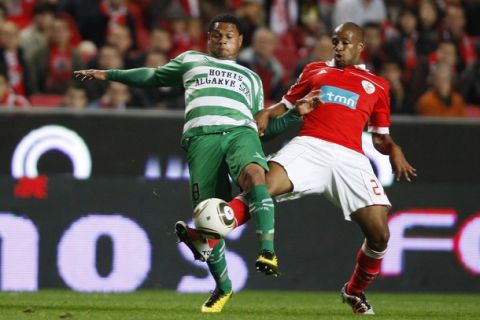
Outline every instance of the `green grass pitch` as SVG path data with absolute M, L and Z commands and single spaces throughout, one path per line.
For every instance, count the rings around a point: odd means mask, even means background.
M 356 318 L 347 305 L 341 303 L 338 292 L 303 292 L 281 291 L 242 291 L 234 295 L 221 314 L 200 314 L 199 307 L 208 296 L 207 294 L 179 294 L 172 291 L 152 290 L 141 290 L 133 293 L 119 294 L 97 294 L 77 293 L 65 290 L 42 290 L 35 293 L 0 293 L 0 319 L 100 319 L 104 320 L 135 319 L 143 320 L 150 319 L 188 320 L 193 319 L 256 319 L 352 319 Z M 480 294 L 427 294 L 383 293 L 371 292 L 368 297 L 376 312 L 375 319 L 480 319 Z

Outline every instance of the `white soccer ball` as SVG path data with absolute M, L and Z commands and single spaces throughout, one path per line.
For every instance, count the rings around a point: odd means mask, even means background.
M 198 204 L 194 210 L 193 217 L 194 224 L 197 230 L 201 232 L 206 238 L 215 239 L 223 238 L 235 228 L 235 219 L 233 210 L 226 201 L 216 198 L 211 198 L 205 200 Z

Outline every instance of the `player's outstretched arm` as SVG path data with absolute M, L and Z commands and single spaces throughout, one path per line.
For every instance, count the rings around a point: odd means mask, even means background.
M 82 81 L 87 80 L 91 80 L 95 79 L 100 80 L 107 80 L 106 70 L 87 69 L 89 70 L 82 70 L 74 71 L 74 76 Z
M 85 70 L 74 71 L 74 75 L 78 78 L 82 80 L 91 80 L 95 79 L 100 80 L 108 80 L 120 82 L 133 87 L 142 87 L 140 88 L 160 86 L 157 77 L 155 76 L 156 68 L 149 68 L 143 67 L 139 68 L 124 70 L 97 70 L 93 69 Z
M 409 182 L 411 182 L 412 178 L 417 176 L 416 169 L 412 166 L 409 163 L 406 159 L 402 150 L 400 146 L 393 141 L 392 137 L 388 134 L 381 134 L 373 133 L 372 138 L 373 144 L 378 151 L 383 154 L 389 155 L 391 164 L 395 175 L 396 180 L 399 181 L 402 177 Z

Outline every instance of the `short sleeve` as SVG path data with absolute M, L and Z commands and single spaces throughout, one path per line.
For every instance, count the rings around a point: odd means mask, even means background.
M 296 101 L 302 98 L 310 92 L 312 88 L 311 83 L 311 75 L 313 71 L 312 65 L 310 64 L 305 67 L 295 83 L 290 87 L 286 94 L 282 98 L 281 102 L 285 104 L 288 109 L 292 109 L 294 106 Z
M 376 104 L 375 105 L 369 120 L 368 127 L 368 131 L 374 133 L 385 134 L 389 134 L 390 120 L 390 106 L 389 85 L 386 81 L 382 84 L 384 88 L 380 88 L 379 92 L 379 96 Z

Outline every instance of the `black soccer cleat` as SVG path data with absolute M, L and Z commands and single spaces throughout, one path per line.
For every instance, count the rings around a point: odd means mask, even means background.
M 192 240 L 188 234 L 188 227 L 186 223 L 182 221 L 178 221 L 175 225 L 175 232 L 178 238 L 179 242 L 183 242 L 190 250 L 193 254 L 195 260 L 199 260 L 205 262 L 209 257 L 212 250 L 209 245 L 207 239 Z
M 233 294 L 233 291 L 228 292 L 224 292 L 223 290 L 216 288 L 215 290 L 211 292 L 211 295 L 207 301 L 203 304 L 201 308 L 201 312 L 206 313 L 217 313 L 222 311 L 225 305 L 231 298 Z
M 280 274 L 278 266 L 278 259 L 274 253 L 270 251 L 266 250 L 262 250 L 259 255 L 256 261 L 255 265 L 258 272 L 261 272 L 267 275 L 276 277 L 280 275 Z
M 341 290 L 341 297 L 344 303 L 346 303 L 351 306 L 352 309 L 355 314 L 357 314 L 374 315 L 375 314 L 372 307 L 367 301 L 365 296 L 364 293 L 357 294 L 353 295 L 354 294 L 349 294 L 346 292 L 346 288 L 347 284 L 345 284 Z

